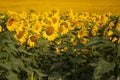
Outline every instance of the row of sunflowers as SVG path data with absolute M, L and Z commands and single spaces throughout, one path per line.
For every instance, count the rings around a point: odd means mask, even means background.
M 114 18 L 115 17 L 119 17 L 119 15 L 113 15 L 109 13 L 107 14 L 97 15 L 99 14 L 91 14 L 86 12 L 76 13 L 71 10 L 67 11 L 63 13 L 60 13 L 59 10 L 53 10 L 49 12 L 45 12 L 44 14 L 40 14 L 39 12 L 36 12 L 32 10 L 28 12 L 23 12 L 19 13 L 10 11 L 9 10 L 6 14 L 0 15 L 0 19 L 2 19 L 6 17 L 8 18 L 6 22 L 6 28 L 10 31 L 14 31 L 15 33 L 14 35 L 16 39 L 20 41 L 22 45 L 27 45 L 31 47 L 34 47 L 38 38 L 44 38 L 50 41 L 51 42 L 55 41 L 56 39 L 60 39 L 62 35 L 66 36 L 65 35 L 71 38 L 70 41 L 73 42 L 73 45 L 77 44 L 77 40 L 78 38 L 81 43 L 85 44 L 89 41 L 89 37 L 92 36 L 102 36 L 109 37 L 112 42 L 118 41 L 116 42 L 120 43 L 120 38 L 116 36 L 113 35 L 115 35 L 114 30 L 118 30 L 116 31 L 120 32 L 120 19 L 117 20 L 117 23 Z M 58 41 L 57 44 L 61 44 L 61 41 Z M 2 25 L 0 25 L 1 32 L 2 30 Z M 99 30 L 104 29 L 101 31 Z
M 104 13 L 106 14 L 98 14 L 86 12 L 74 12 L 71 10 L 65 12 L 61 12 L 58 10 L 53 10 L 46 12 L 42 14 L 39 12 L 32 10 L 28 11 L 19 12 L 9 11 L 4 13 L 0 13 L 0 80 L 119 80 L 120 76 L 120 20 L 120 14 Z

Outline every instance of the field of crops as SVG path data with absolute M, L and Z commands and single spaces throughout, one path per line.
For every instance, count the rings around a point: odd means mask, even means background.
M 0 16 L 0 80 L 120 80 L 120 24 L 119 1 L 115 0 L 108 1 L 108 0 L 101 1 L 89 0 L 82 1 L 77 0 L 53 1 L 48 0 L 44 1 L 20 0 L 22 1 L 15 0 L 11 0 L 11 2 L 5 0 L 1 1 Z
M 69 9 L 72 9 L 74 11 L 87 11 L 101 13 L 110 11 L 116 13 L 118 13 L 120 10 L 120 1 L 118 0 L 98 0 L 100 1 L 96 0 L 59 0 L 55 1 L 51 0 L 9 0 L 11 1 L 7 0 L 1 0 L 0 3 L 0 11 L 5 11 L 9 10 L 18 11 L 31 9 L 31 8 L 41 12 L 49 11 L 53 9 L 57 9 L 56 8 L 60 10 L 61 11 L 65 11 Z

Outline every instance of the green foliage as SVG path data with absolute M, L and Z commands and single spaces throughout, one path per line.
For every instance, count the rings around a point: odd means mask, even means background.
M 60 38 L 55 40 L 54 42 L 49 42 L 48 40 L 41 38 L 37 40 L 37 44 L 36 46 L 31 48 L 26 46 L 22 46 L 19 41 L 16 40 L 13 35 L 15 34 L 14 32 L 10 32 L 4 28 L 5 26 L 5 20 L 1 21 L 0 25 L 1 23 L 2 25 L 4 30 L 0 33 L 0 80 L 114 80 L 120 77 L 120 45 L 116 42 L 111 42 L 108 37 L 99 36 L 93 37 L 89 37 L 89 42 L 85 45 L 80 42 L 77 38 L 77 44 L 73 46 L 71 41 L 70 43 L 70 40 L 71 36 L 67 35 L 68 36 L 64 35 L 60 36 Z M 62 49 L 67 46 L 67 50 L 65 51 L 56 52 L 56 48 Z M 113 29 L 115 35 L 119 37 L 120 33 L 115 29 Z M 116 23 L 116 17 L 111 16 L 111 17 Z M 59 42 L 60 40 L 63 44 L 58 45 L 55 43 Z

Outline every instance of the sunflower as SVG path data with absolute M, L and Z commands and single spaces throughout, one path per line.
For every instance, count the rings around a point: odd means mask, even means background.
M 36 21 L 38 22 L 35 22 L 35 25 L 34 23 L 30 29 L 35 33 L 38 34 L 40 34 L 41 30 L 42 30 L 42 26 L 41 26 L 40 22 Z
M 114 37 L 110 40 L 113 42 L 117 41 L 119 39 L 116 37 Z
M 14 30 L 18 27 L 18 23 L 16 19 L 14 18 L 9 18 L 6 23 L 6 26 L 9 31 L 16 31 Z
M 40 36 L 33 34 L 35 35 L 30 35 L 28 39 L 27 44 L 28 45 L 31 47 L 34 47 L 36 44 L 39 37 Z
M 110 30 L 108 31 L 107 32 L 107 36 L 110 36 L 114 34 L 115 33 L 111 30 Z
M 28 12 L 28 15 L 27 15 L 30 22 L 33 22 L 39 20 L 39 15 L 40 17 L 39 13 L 38 13 L 34 11 L 32 11 Z
M 85 38 L 81 38 L 83 39 L 80 39 L 80 42 L 84 44 L 84 45 L 88 43 L 89 39 Z
M 87 20 L 90 16 L 91 15 L 87 12 L 81 12 L 81 14 L 79 14 L 78 18 L 80 18 L 82 20 Z
M 71 8 L 70 10 L 66 11 L 64 15 L 68 17 L 67 20 L 71 20 L 75 19 L 74 13 L 73 12 Z
M 120 33 L 120 18 L 118 18 L 118 22 L 117 23 L 116 28 Z
M 48 17 L 45 19 L 46 25 L 51 26 L 52 26 L 57 29 L 58 29 L 60 18 L 60 16 L 52 15 L 54 16 Z
M 58 29 L 61 34 L 65 34 L 69 32 L 69 26 L 68 22 L 64 21 L 62 21 L 59 25 Z
M 52 9 L 52 12 L 54 16 L 58 16 L 59 14 L 59 10 L 58 9 L 54 9 L 53 11 Z
M 2 26 L 0 24 L 0 32 L 2 32 Z
M 92 28 L 91 33 L 93 36 L 96 36 L 98 30 L 98 26 L 96 25 L 95 24 Z
M 118 40 L 118 44 L 120 44 L 120 37 Z
M 24 44 L 26 41 L 26 39 L 28 35 L 28 31 L 24 29 L 20 31 L 16 31 L 15 38 L 21 42 L 21 44 Z
M 101 26 L 102 26 L 106 24 L 108 22 L 109 18 L 106 14 L 103 14 L 101 17 L 100 27 Z
M 51 41 L 55 40 L 58 36 L 57 31 L 54 27 L 50 26 L 51 27 L 47 27 L 45 30 L 44 32 L 43 30 L 43 37 L 49 40 L 50 41 Z
M 79 30 L 77 36 L 79 39 L 80 39 L 88 35 L 88 30 L 87 32 L 86 28 L 83 28 Z

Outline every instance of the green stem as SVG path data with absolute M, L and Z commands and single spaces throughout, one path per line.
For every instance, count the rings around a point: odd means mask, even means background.
M 29 80 L 34 80 L 34 73 L 32 71 L 31 75 L 31 79 Z

